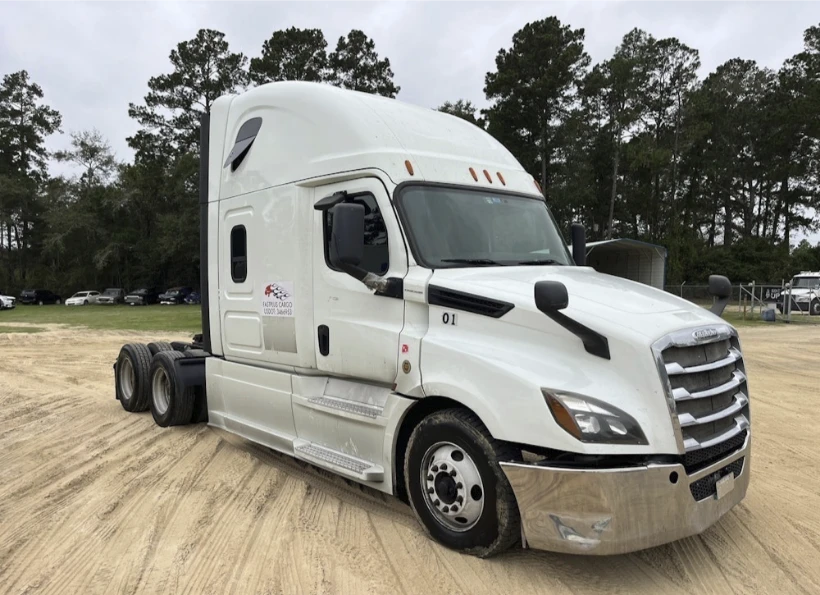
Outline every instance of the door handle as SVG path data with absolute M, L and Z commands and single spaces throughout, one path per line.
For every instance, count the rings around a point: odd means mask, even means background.
M 320 325 L 318 328 L 318 341 L 320 354 L 323 356 L 327 356 L 329 353 L 329 330 L 328 326 L 324 325 Z

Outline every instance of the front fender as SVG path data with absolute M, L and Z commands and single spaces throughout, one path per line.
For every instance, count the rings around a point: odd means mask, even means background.
M 676 454 L 678 450 L 671 418 L 650 350 L 610 337 L 611 361 L 588 354 L 576 338 L 560 329 L 554 334 L 464 313 L 459 315 L 459 327 L 432 325 L 423 339 L 421 353 L 422 385 L 425 396 L 443 396 L 454 400 L 475 411 L 495 438 L 522 444 L 588 454 Z M 558 426 L 548 408 L 541 391 L 542 387 L 584 394 L 611 403 L 637 419 L 650 445 L 614 445 L 582 443 Z

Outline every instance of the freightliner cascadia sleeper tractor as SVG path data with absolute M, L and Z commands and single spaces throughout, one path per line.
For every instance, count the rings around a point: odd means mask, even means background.
M 202 120 L 200 182 L 202 333 L 188 343 L 123 346 L 115 366 L 116 396 L 127 411 L 150 410 L 160 427 L 201 421 L 405 500 L 431 538 L 451 548 L 485 558 L 514 545 L 560 552 L 606 555 L 639 550 L 703 532 L 744 498 L 750 478 L 750 405 L 738 333 L 719 316 L 729 299 L 729 280 L 716 275 L 709 279 L 715 302 L 711 311 L 642 284 L 600 273 L 585 265 L 584 230 L 575 224 L 567 244 L 535 181 L 506 149 L 483 130 L 456 117 L 393 100 L 314 83 L 279 82 L 217 99 Z

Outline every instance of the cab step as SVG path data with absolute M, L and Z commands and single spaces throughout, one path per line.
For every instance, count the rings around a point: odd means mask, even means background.
M 335 471 L 340 474 L 364 481 L 371 482 L 384 482 L 384 468 L 372 463 L 320 445 L 297 439 L 294 443 L 294 456 L 298 458 Z
M 308 399 L 309 405 L 328 409 L 332 409 L 374 419 L 382 415 L 383 407 L 330 396 L 321 396 Z

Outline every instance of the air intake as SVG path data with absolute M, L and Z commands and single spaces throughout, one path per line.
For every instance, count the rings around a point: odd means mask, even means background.
M 458 310 L 495 318 L 501 317 L 513 309 L 514 305 L 510 303 L 431 285 L 428 289 L 428 300 L 429 304 Z

